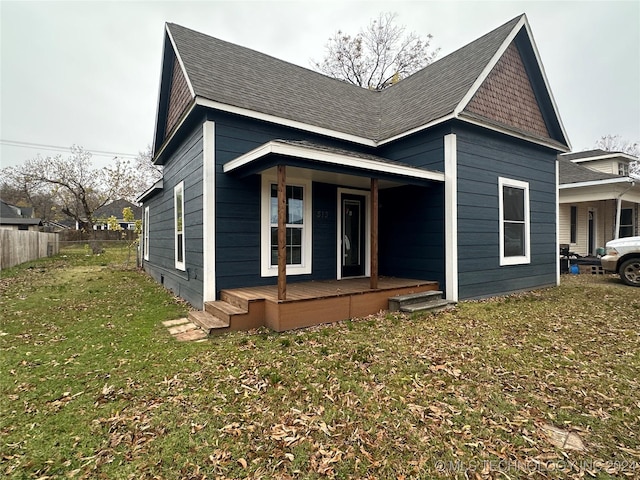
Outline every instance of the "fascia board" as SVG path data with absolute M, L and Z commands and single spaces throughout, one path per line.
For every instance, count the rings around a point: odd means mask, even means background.
M 459 103 L 454 110 L 454 115 L 457 117 L 466 107 L 482 84 L 483 84 L 489 75 L 517 34 L 525 23 L 525 16 L 523 15 L 503 42 L 489 62 L 485 67 L 472 86 Z
M 561 117 L 547 77 L 546 72 L 533 35 L 526 15 L 523 16 L 524 23 L 532 49 L 533 49 L 537 64 L 540 70 L 545 86 L 546 90 L 551 102 L 554 112 L 556 118 L 560 127 L 562 134 L 570 152 L 572 147 Z
M 183 74 L 186 81 L 192 97 L 193 99 L 195 96 L 195 92 L 190 79 L 187 73 L 182 59 L 174 39 L 167 24 L 166 29 L 168 37 L 172 45 L 174 53 L 175 54 Z
M 500 127 L 474 119 L 467 117 L 463 114 L 458 117 L 458 120 L 482 127 L 491 130 L 510 136 L 532 143 L 547 147 L 557 151 L 568 152 L 568 148 L 564 147 L 562 148 L 557 144 L 546 142 L 542 139 L 535 138 L 520 134 L 509 129 Z
M 573 159 L 569 160 L 575 163 L 580 163 L 599 160 L 612 160 L 616 159 L 621 158 L 631 161 L 637 161 L 638 159 L 631 155 L 621 152 L 613 152 L 609 154 L 590 157 L 586 157 Z
M 322 127 L 317 126 L 294 120 L 284 118 L 273 115 L 260 112 L 215 101 L 198 96 L 196 99 L 196 104 L 205 107 L 238 115 L 281 125 L 334 138 L 348 141 L 354 143 L 372 147 L 377 146 L 377 142 L 373 140 Z
M 622 177 L 618 179 L 618 178 L 590 181 L 565 184 L 561 184 L 559 187 L 560 190 L 572 189 L 577 188 L 596 187 L 604 185 L 620 184 L 631 183 L 635 183 L 635 181 L 629 177 Z
M 432 171 L 428 171 L 406 166 L 390 164 L 373 160 L 347 156 L 329 152 L 323 152 L 308 148 L 280 143 L 272 141 L 237 158 L 223 165 L 223 171 L 227 173 L 246 165 L 269 154 L 273 154 L 310 160 L 326 164 L 343 166 L 405 177 L 444 182 L 444 173 Z

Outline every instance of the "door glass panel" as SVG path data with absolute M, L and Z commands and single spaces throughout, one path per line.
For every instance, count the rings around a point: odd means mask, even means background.
M 352 200 L 344 200 L 343 205 L 343 231 L 344 235 L 343 242 L 343 265 L 348 266 L 355 266 L 361 264 L 360 252 L 361 242 L 360 234 L 361 230 L 361 202 Z

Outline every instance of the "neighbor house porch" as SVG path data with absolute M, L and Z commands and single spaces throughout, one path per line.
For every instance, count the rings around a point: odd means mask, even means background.
M 190 319 L 209 333 L 252 329 L 264 326 L 276 331 L 284 331 L 370 315 L 389 308 L 389 299 L 396 296 L 438 291 L 438 282 L 432 281 L 386 277 L 379 277 L 377 288 L 371 288 L 369 278 L 361 278 L 289 283 L 286 300 L 278 300 L 278 286 L 274 285 L 221 290 L 220 300 L 205 303 L 205 311 L 190 311 Z

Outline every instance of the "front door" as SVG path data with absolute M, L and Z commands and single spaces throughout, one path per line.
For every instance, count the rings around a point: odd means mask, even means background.
M 341 257 L 342 261 L 341 268 L 341 278 L 365 276 L 366 248 L 366 196 L 343 193 L 341 195 L 341 227 L 342 239 Z

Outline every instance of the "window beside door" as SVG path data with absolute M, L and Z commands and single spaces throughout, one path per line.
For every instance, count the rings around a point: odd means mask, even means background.
M 311 239 L 311 181 L 289 179 L 286 188 L 286 212 L 285 217 L 286 227 L 286 253 L 287 275 L 307 274 L 311 273 L 311 254 L 312 250 Z M 263 176 L 262 187 L 262 202 L 261 223 L 262 239 L 261 272 L 262 276 L 276 276 L 278 272 L 278 219 L 277 184 L 274 177 Z

